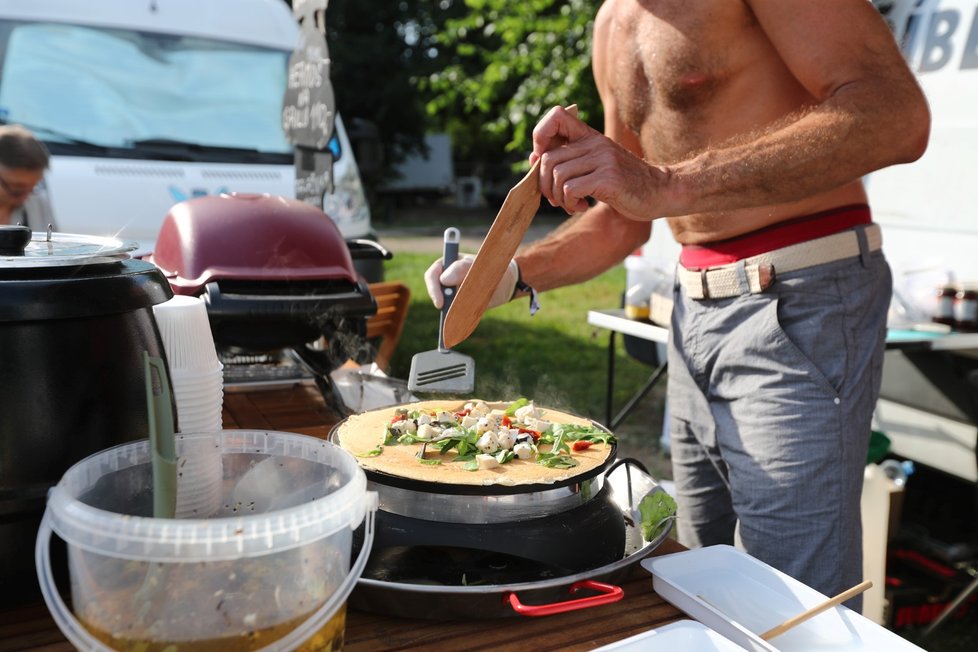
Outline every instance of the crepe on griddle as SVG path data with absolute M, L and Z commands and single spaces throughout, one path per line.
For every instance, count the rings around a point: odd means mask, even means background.
M 338 444 L 356 457 L 363 468 L 404 478 L 428 482 L 467 485 L 497 485 L 552 484 L 592 472 L 606 462 L 614 447 L 607 443 L 596 443 L 586 450 L 572 452 L 571 456 L 579 464 L 570 468 L 551 468 L 537 463 L 536 459 L 515 459 L 492 469 L 466 470 L 461 462 L 451 462 L 456 453 L 450 452 L 442 456 L 430 447 L 425 455 L 427 459 L 442 459 L 442 464 L 422 464 L 417 456 L 423 444 L 384 445 L 387 434 L 387 427 L 400 409 L 436 412 L 440 411 L 459 412 L 466 403 L 476 403 L 480 401 L 432 400 L 369 411 L 349 417 L 339 426 L 336 435 Z M 541 418 L 552 422 L 588 426 L 593 425 L 590 420 L 555 410 L 537 407 L 542 413 Z M 504 410 L 510 402 L 486 402 L 491 408 Z M 369 451 L 374 450 L 382 445 L 382 454 L 367 457 Z M 549 452 L 549 445 L 545 444 L 539 446 L 541 452 Z

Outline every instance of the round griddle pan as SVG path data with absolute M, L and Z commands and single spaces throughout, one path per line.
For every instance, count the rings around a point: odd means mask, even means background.
M 501 523 L 545 517 L 580 506 L 599 494 L 604 484 L 604 474 L 615 462 L 618 444 L 612 443 L 608 458 L 599 466 L 556 482 L 512 485 L 472 485 L 426 481 L 364 468 L 370 489 L 378 493 L 381 510 L 407 517 L 446 522 L 482 524 L 489 523 Z M 344 419 L 333 426 L 327 438 L 334 443 L 338 443 L 338 433 L 348 419 Z M 610 433 L 604 426 L 595 422 L 595 426 Z
M 607 564 L 597 559 L 591 568 L 569 573 L 535 561 L 515 559 L 498 553 L 467 549 L 434 546 L 376 549 L 349 600 L 353 608 L 394 616 L 427 619 L 501 618 L 536 609 L 554 613 L 620 600 L 621 590 L 611 584 L 625 577 L 633 565 L 648 555 L 670 535 L 673 523 L 672 519 L 649 541 L 642 537 L 640 524 L 633 522 L 631 515 L 644 496 L 663 490 L 637 461 L 625 459 L 615 464 L 606 474 L 609 496 L 619 511 L 623 525 L 621 558 Z M 568 601 L 568 596 L 580 587 L 593 588 L 597 596 Z

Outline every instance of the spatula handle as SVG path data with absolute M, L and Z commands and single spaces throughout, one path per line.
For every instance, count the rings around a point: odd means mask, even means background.
M 443 242 L 443 269 L 446 269 L 457 260 L 458 256 L 460 240 L 460 231 L 454 227 L 449 227 L 444 231 Z M 445 318 L 456 293 L 458 287 L 443 286 L 442 290 L 443 296 L 443 304 L 440 315 L 439 324 L 439 350 L 445 350 L 443 333 Z
M 460 238 L 460 233 L 458 229 L 454 227 L 449 227 L 444 231 L 443 250 L 443 269 L 447 269 L 450 265 L 456 261 L 458 257 Z M 442 313 L 445 314 L 450 306 L 453 299 L 457 288 L 453 287 L 443 287 L 442 291 L 444 299 Z

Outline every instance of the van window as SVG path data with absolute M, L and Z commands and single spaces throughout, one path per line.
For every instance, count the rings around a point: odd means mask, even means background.
M 245 149 L 251 162 L 290 163 L 294 154 L 280 124 L 289 52 L 249 45 L 200 38 L 66 24 L 0 21 L 0 34 L 3 62 L 0 71 L 0 120 L 28 125 L 58 154 L 99 155 L 91 146 L 110 148 L 103 156 L 239 162 Z

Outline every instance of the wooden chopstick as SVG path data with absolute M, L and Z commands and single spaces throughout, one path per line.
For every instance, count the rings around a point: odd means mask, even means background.
M 830 608 L 840 604 L 872 587 L 872 581 L 867 580 L 817 605 L 806 610 L 761 634 L 760 638 L 765 641 L 780 635 L 800 624 Z

